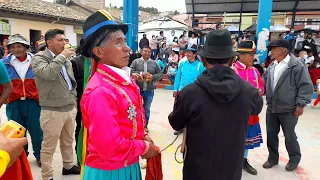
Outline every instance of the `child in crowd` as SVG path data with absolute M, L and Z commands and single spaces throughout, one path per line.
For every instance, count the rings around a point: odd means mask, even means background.
M 176 64 L 177 64 L 179 60 L 179 56 L 173 51 L 171 51 L 171 53 L 168 59 L 169 61 L 169 63 L 174 62 Z
M 184 59 L 185 55 L 184 50 L 180 50 L 179 55 L 179 62 L 183 57 Z
M 319 78 L 316 82 L 317 86 L 317 90 L 318 96 L 316 100 L 314 102 L 312 106 L 312 108 L 315 108 L 318 104 L 320 101 L 320 80 Z
M 164 65 L 162 58 L 161 60 L 160 54 L 159 53 L 157 60 L 157 62 L 162 71 L 162 73 L 164 73 L 166 69 L 165 63 Z
M 170 63 L 170 65 L 168 69 L 168 75 L 171 85 L 175 84 L 174 83 L 175 76 L 177 72 L 177 69 L 175 63 L 171 62 L 173 63 Z
M 308 57 L 306 61 L 305 62 L 306 66 L 309 67 L 312 65 L 313 65 L 315 58 L 312 51 L 308 51 L 307 54 L 308 52 Z

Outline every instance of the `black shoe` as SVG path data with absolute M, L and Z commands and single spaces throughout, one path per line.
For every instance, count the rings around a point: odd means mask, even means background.
M 257 170 L 254 168 L 249 164 L 247 159 L 245 157 L 243 165 L 243 169 L 250 174 L 255 175 L 257 175 Z
M 39 167 L 41 167 L 42 166 L 40 158 L 37 158 L 36 160 L 38 168 Z
M 271 162 L 267 161 L 263 164 L 263 168 L 268 169 L 269 169 L 278 164 L 279 163 L 273 163 Z
M 286 166 L 286 168 L 285 166 L 286 171 L 292 171 L 296 170 L 296 169 L 298 166 L 298 164 L 294 164 L 289 162 Z
M 181 131 L 176 131 L 175 130 L 174 135 L 180 135 L 178 134 L 183 133 L 183 130 L 179 130 Z
M 70 174 L 75 175 L 79 175 L 80 174 L 80 170 L 79 167 L 78 167 L 74 165 L 71 169 L 67 170 L 68 169 L 63 168 L 62 173 L 62 175 L 72 175 Z

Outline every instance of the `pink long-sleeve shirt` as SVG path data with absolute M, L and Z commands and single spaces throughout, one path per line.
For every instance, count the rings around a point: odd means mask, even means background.
M 242 63 L 238 61 L 235 64 L 234 62 L 233 68 L 238 75 L 244 80 L 247 81 L 252 84 L 255 88 L 259 88 L 262 90 L 261 94 L 264 94 L 264 83 L 259 72 L 256 68 L 252 66 L 253 67 L 247 67 Z
M 146 145 L 143 140 L 144 134 L 144 126 L 145 122 L 143 105 L 138 86 L 137 86 L 131 78 L 131 83 L 128 82 L 113 70 L 99 62 L 97 71 L 90 80 L 81 99 L 81 108 L 83 116 L 84 125 L 88 130 L 88 149 L 89 155 L 87 156 L 85 164 L 90 167 L 105 170 L 114 170 L 129 166 L 139 161 L 139 156 L 141 156 L 146 149 Z

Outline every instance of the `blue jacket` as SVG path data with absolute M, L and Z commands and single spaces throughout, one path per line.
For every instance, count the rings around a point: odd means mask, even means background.
M 174 90 L 175 91 L 180 91 L 186 86 L 190 84 L 195 82 L 195 81 L 198 77 L 200 75 L 205 71 L 205 68 L 202 62 L 197 58 L 197 60 L 192 63 L 189 62 L 189 60 L 184 61 L 179 64 L 178 70 L 175 77 Z

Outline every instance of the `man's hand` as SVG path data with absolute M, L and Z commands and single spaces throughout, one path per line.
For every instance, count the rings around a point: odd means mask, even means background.
M 156 150 L 153 144 L 154 143 L 150 143 L 148 151 L 142 156 L 143 159 L 147 159 L 152 157 L 158 155 L 159 152 Z
M 295 116 L 299 117 L 300 116 L 303 114 L 304 108 L 302 107 L 296 107 Z
M 71 56 L 76 54 L 75 50 L 74 49 L 70 47 L 71 48 L 67 48 L 62 51 L 61 54 L 65 56 L 67 60 L 68 59 L 71 57 Z
M 262 94 L 262 89 L 261 88 L 257 88 L 258 91 L 261 96 Z
M 176 92 L 178 91 L 174 91 L 173 93 L 173 97 L 176 98 L 177 98 L 178 93 Z
M 132 73 L 132 75 L 133 79 L 134 79 L 140 82 L 143 81 L 143 77 L 140 75 L 136 73 Z
M 148 73 L 145 78 L 146 78 L 146 82 L 148 82 L 148 83 L 152 81 L 153 77 L 153 75 L 149 73 Z
M 0 135 L 0 150 L 2 150 L 6 152 L 10 155 L 10 162 L 7 167 L 10 167 L 16 160 L 21 154 L 23 150 L 23 147 L 28 143 L 27 139 L 23 137 L 24 138 L 9 138 L 5 137 L 1 132 Z

